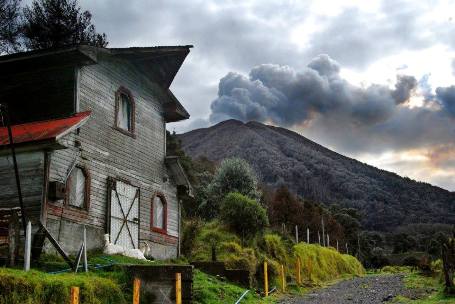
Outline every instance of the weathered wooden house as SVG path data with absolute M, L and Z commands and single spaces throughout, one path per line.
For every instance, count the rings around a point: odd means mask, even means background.
M 64 49 L 34 51 L 0 56 L 0 103 L 8 104 L 26 214 L 35 227 L 40 221 L 68 253 L 75 253 L 81 247 L 83 226 L 87 229 L 88 249 L 103 248 L 105 234 L 110 234 L 111 242 L 129 248 L 138 248 L 146 244 L 150 247 L 152 256 L 159 259 L 176 257 L 179 249 L 180 223 L 179 193 L 192 190 L 177 157 L 166 156 L 166 123 L 187 119 L 189 115 L 169 89 L 170 85 L 192 46 L 124 48 L 100 48 L 88 46 L 77 46 Z M 0 210 L 6 210 L 19 206 L 7 130 L 2 118 L 0 128 Z

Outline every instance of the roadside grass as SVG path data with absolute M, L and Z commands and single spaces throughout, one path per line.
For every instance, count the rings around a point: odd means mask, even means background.
M 347 278 L 354 276 L 362 276 L 367 273 L 361 263 L 355 257 L 348 255 L 339 253 L 336 249 L 329 247 L 324 247 L 313 244 L 300 243 L 294 246 L 294 251 L 296 255 L 300 257 L 302 265 L 302 274 L 305 279 L 315 284 L 334 281 L 338 279 Z
M 451 304 L 455 303 L 455 297 L 449 297 L 444 295 L 443 290 L 443 284 L 441 278 L 441 273 L 437 271 L 433 276 L 424 276 L 411 267 L 403 266 L 387 266 L 381 269 L 380 273 L 404 273 L 404 282 L 405 286 L 410 292 L 413 295 L 409 297 L 401 296 L 397 296 L 392 303 L 409 304 Z
M 66 302 L 70 295 L 70 287 L 75 286 L 80 286 L 80 298 L 82 303 L 92 304 L 127 303 L 124 297 L 119 284 L 115 279 L 100 276 L 95 273 L 81 274 L 67 273 L 54 275 L 34 270 L 27 272 L 20 270 L 8 268 L 0 268 L 0 304 L 30 304 L 39 303 L 58 304 Z
M 193 275 L 193 304 L 205 304 L 234 303 L 237 301 L 246 290 L 246 288 L 241 287 L 232 283 L 222 280 L 214 276 L 209 275 L 196 269 L 195 268 Z M 271 303 L 275 303 L 278 299 L 276 295 L 272 295 L 266 298 L 264 298 L 257 294 L 254 290 L 250 290 L 246 296 L 242 299 L 241 303 L 244 304 L 262 303 L 266 304 Z

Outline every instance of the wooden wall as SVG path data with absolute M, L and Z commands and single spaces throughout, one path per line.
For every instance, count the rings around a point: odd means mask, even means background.
M 160 97 L 162 90 L 155 84 L 151 83 L 136 70 L 125 62 L 112 60 L 107 58 L 100 58 L 98 64 L 80 68 L 78 76 L 78 89 L 77 96 L 79 111 L 92 110 L 91 117 L 78 133 L 71 134 L 66 139 L 67 149 L 54 152 L 51 157 L 50 180 L 60 180 L 72 162 L 76 157 L 78 165 L 83 166 L 89 171 L 91 179 L 90 210 L 86 212 L 69 208 L 64 217 L 72 221 L 78 221 L 105 230 L 108 195 L 107 190 L 108 177 L 125 180 L 140 188 L 140 240 L 147 240 L 171 247 L 174 256 L 178 234 L 178 211 L 175 185 L 169 180 L 164 182 L 164 177 L 168 175 L 164 162 L 165 154 L 165 125 Z M 135 101 L 135 139 L 115 129 L 115 93 L 121 85 L 131 91 Z M 150 231 L 151 204 L 153 197 L 157 191 L 164 192 L 168 205 L 168 234 L 161 234 Z M 50 203 L 49 218 L 57 220 L 61 214 L 56 204 Z M 80 142 L 80 147 L 75 147 L 75 141 Z M 172 254 L 166 253 L 160 257 Z
M 23 199 L 27 216 L 33 221 L 39 220 L 41 215 L 41 204 L 43 196 L 44 174 L 44 152 L 24 152 L 17 154 L 17 160 Z M 15 179 L 13 163 L 11 155 L 0 156 L 0 208 L 11 208 L 20 206 L 18 198 L 18 194 Z

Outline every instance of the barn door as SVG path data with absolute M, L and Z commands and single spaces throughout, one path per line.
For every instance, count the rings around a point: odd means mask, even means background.
M 122 246 L 127 249 L 138 248 L 139 230 L 139 188 L 133 186 L 127 183 L 120 181 L 112 181 L 110 192 L 110 233 L 111 243 L 112 243 Z

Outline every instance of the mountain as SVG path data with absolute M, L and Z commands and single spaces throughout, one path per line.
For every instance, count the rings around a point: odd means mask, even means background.
M 357 208 L 363 216 L 362 226 L 366 229 L 386 231 L 402 225 L 417 223 L 438 223 L 455 224 L 455 193 L 422 182 L 418 182 L 366 164 L 332 151 L 292 131 L 283 128 L 265 125 L 257 122 L 244 123 L 236 120 L 227 120 L 209 128 L 198 129 L 179 135 L 184 151 L 193 158 L 204 156 L 213 161 L 217 162 L 229 157 L 239 157 L 245 159 L 254 167 L 262 182 L 271 186 L 285 184 L 290 189 L 304 198 L 330 205 L 335 203 L 345 207 Z

